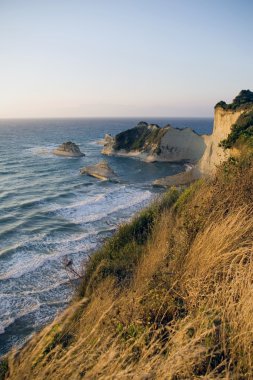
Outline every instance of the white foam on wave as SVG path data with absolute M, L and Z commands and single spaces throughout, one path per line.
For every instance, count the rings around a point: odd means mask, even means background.
M 90 236 L 90 234 L 82 234 L 81 236 L 72 238 L 70 237 L 62 240 L 58 239 L 58 244 L 54 241 L 54 248 L 50 251 L 48 246 L 53 242 L 50 238 L 47 242 L 46 240 L 39 241 L 35 244 L 33 249 L 29 246 L 19 250 L 8 262 L 3 264 L 1 269 L 0 280 L 4 280 L 13 278 L 17 278 L 21 277 L 26 274 L 33 272 L 47 263 L 51 261 L 56 261 L 65 256 L 72 255 L 76 253 L 83 252 L 87 252 L 94 248 L 96 243 L 87 241 L 86 238 Z
M 69 205 L 65 206 L 63 206 L 57 203 L 51 204 L 49 208 L 47 209 L 50 211 L 55 212 L 59 211 L 60 213 L 63 209 L 66 210 L 70 210 L 74 208 L 77 208 L 92 204 L 93 204 L 104 199 L 105 198 L 105 194 L 99 194 L 95 196 L 88 196 L 88 199 L 76 201 Z
M 21 296 L 13 297 L 7 297 L 5 298 L 0 296 L 0 317 L 1 322 L 0 327 L 0 335 L 5 333 L 6 329 L 13 324 L 17 320 L 32 315 L 34 325 L 38 326 L 47 322 L 47 318 L 49 321 L 53 315 L 44 312 L 41 316 L 41 308 L 45 308 L 48 310 L 52 307 L 58 308 L 69 301 L 71 295 L 70 295 L 62 301 L 63 300 L 57 300 L 50 302 L 40 302 L 37 298 L 33 296 L 25 297 Z M 1 314 L 1 310 L 5 311 Z M 15 313 L 12 311 L 15 310 Z
M 52 150 L 56 148 L 57 146 L 57 144 L 49 144 L 51 145 L 41 146 L 36 146 L 24 149 L 24 153 L 29 155 L 29 156 L 33 155 L 47 158 L 52 157 L 54 157 Z
M 5 318 L 4 318 L 0 316 L 1 320 L 0 329 L 0 334 L 3 334 L 8 326 L 10 326 L 15 320 L 15 318 L 11 318 L 8 316 Z
M 19 241 L 1 251 L 3 255 L 5 251 L 9 254 L 9 259 L 1 263 L 0 272 L 0 280 L 20 277 L 27 273 L 32 272 L 43 265 L 47 262 L 53 260 L 59 260 L 59 258 L 68 255 L 72 255 L 79 252 L 87 252 L 95 247 L 99 240 L 97 233 L 109 225 L 107 217 L 112 217 L 111 227 L 123 219 L 129 217 L 129 212 L 137 209 L 144 203 L 151 198 L 152 194 L 149 190 L 140 191 L 139 189 L 127 187 L 123 185 L 117 185 L 113 187 L 104 188 L 102 194 L 90 195 L 84 199 L 80 197 L 69 205 L 64 206 L 61 204 L 48 204 L 47 211 L 55 213 L 56 215 L 81 226 L 85 226 L 85 232 L 71 233 L 66 234 L 62 231 L 58 233 L 51 232 L 47 235 L 43 233 L 39 233 L 28 239 L 19 239 Z M 98 228 L 95 222 L 103 221 Z M 117 213 L 123 211 L 121 215 Z M 112 216 L 116 214 L 116 217 Z
M 140 191 L 134 188 L 128 188 L 125 186 L 120 186 L 113 190 L 115 191 L 108 192 L 100 196 L 94 197 L 84 201 L 82 200 L 73 204 L 69 206 L 59 208 L 57 212 L 58 214 L 74 223 L 83 225 L 87 223 L 98 221 L 121 210 L 129 209 L 135 206 L 140 205 L 151 198 L 152 194 L 149 190 Z
M 3 334 L 8 326 L 10 326 L 16 320 L 39 309 L 40 304 L 36 298 L 32 297 L 18 297 L 14 296 L 12 297 L 4 296 L 0 296 L 0 318 L 1 322 L 0 329 L 0 334 Z M 14 312 L 15 309 L 15 313 Z

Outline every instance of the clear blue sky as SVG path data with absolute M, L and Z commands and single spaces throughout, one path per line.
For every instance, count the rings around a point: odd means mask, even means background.
M 70 0 L 0 0 L 0 117 L 28 117 L 131 116 L 212 116 L 214 104 L 220 100 L 230 101 L 242 89 L 253 89 L 253 0 Z

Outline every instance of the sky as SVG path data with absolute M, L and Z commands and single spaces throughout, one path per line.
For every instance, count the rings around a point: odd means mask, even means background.
M 221 100 L 230 102 L 241 89 L 253 89 L 253 0 L 248 0 L 0 0 L 0 118 L 53 117 L 108 117 L 155 116 L 159 117 L 176 116 L 212 116 L 214 104 Z

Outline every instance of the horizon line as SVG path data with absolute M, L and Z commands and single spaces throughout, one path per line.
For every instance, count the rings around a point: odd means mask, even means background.
M 31 116 L 25 117 L 21 116 L 23 117 L 0 117 L 0 120 L 37 120 L 48 119 L 46 120 L 55 119 L 137 119 L 135 118 L 142 119 L 150 119 L 155 118 L 159 119 L 172 118 L 178 118 L 185 119 L 194 118 L 199 119 L 210 118 L 214 118 L 214 116 L 37 116 L 35 117 Z

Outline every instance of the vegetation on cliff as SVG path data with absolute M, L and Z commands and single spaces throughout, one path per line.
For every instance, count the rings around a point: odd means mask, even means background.
M 253 191 L 252 187 L 253 173 L 252 155 L 248 154 L 235 160 L 231 159 L 222 165 L 214 179 L 197 181 L 183 192 L 172 189 L 133 219 L 131 223 L 121 226 L 116 234 L 96 253 L 87 262 L 82 283 L 77 298 L 62 316 L 27 343 L 21 351 L 11 354 L 4 363 L 7 379 L 174 379 L 251 379 L 253 375 L 253 322 L 252 318 L 253 306 L 252 299 L 253 253 L 252 249 L 253 225 Z
M 149 148 L 153 150 L 154 149 L 156 153 L 159 153 L 159 143 L 162 137 L 166 131 L 166 128 L 161 128 L 156 125 L 149 125 L 144 122 L 140 122 L 137 126 L 128 130 L 124 131 L 120 133 L 115 136 L 115 141 L 113 147 L 113 149 L 117 151 L 122 149 L 128 152 L 132 150 L 141 150 Z M 157 151 L 153 148 L 157 146 Z
M 253 92 L 249 90 L 243 90 L 234 98 L 232 103 L 228 104 L 226 102 L 222 101 L 218 102 L 215 107 L 222 107 L 223 109 L 230 110 L 237 110 L 240 108 L 247 108 L 248 106 L 253 104 Z
M 231 131 L 227 138 L 225 140 L 221 141 L 220 146 L 221 146 L 226 149 L 232 148 L 233 147 L 247 144 L 250 149 L 250 146 L 253 150 L 253 111 L 252 104 L 250 108 L 250 109 L 242 114 L 238 119 L 236 123 L 231 127 Z
M 221 107 L 225 110 L 243 110 L 243 113 L 240 115 L 235 124 L 232 125 L 231 130 L 229 134 L 226 139 L 222 140 L 219 145 L 225 149 L 230 149 L 234 147 L 239 148 L 246 145 L 248 149 L 253 147 L 253 93 L 249 90 L 242 90 L 235 98 L 231 104 L 227 104 L 222 101 L 217 103 L 215 107 Z

